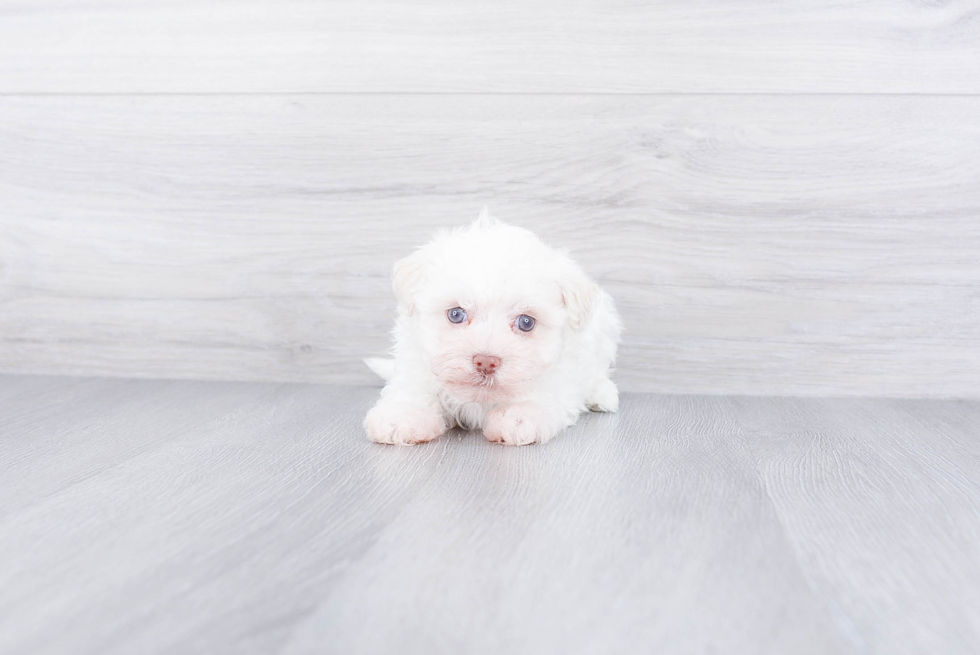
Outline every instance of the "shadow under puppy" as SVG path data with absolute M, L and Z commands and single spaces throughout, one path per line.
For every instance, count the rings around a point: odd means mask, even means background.
M 365 362 L 387 382 L 376 405 L 368 413 L 363 424 L 370 439 L 380 443 L 406 445 L 431 441 L 455 425 L 468 429 L 481 429 L 488 440 L 513 445 L 544 443 L 575 422 L 584 410 L 616 412 L 619 392 L 609 376 L 614 363 L 621 325 L 612 299 L 597 286 L 567 254 L 550 248 L 529 231 L 497 221 L 485 210 L 473 225 L 441 234 L 393 266 L 393 286 L 398 302 L 398 316 L 394 330 L 393 360 L 371 359 Z

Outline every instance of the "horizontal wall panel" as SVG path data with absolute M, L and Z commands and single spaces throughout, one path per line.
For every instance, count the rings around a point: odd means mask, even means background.
M 980 98 L 729 96 L 332 96 L 253 97 L 0 97 L 0 369 L 11 372 L 372 383 L 360 357 L 383 354 L 394 308 L 387 275 L 393 262 L 439 227 L 468 222 L 485 203 L 500 217 L 533 229 L 549 242 L 569 248 L 619 302 L 626 326 L 618 379 L 627 390 L 721 393 L 978 396 L 980 384 Z
M 318 92 L 777 93 L 979 93 L 980 85 L 980 7 L 975 0 L 944 2 L 895 2 L 859 0 L 776 3 L 763 1 L 671 0 L 664 2 L 465 2 L 434 0 L 404 3 L 352 0 L 334 2 L 229 0 L 210 2 L 0 0 L 0 93 Z

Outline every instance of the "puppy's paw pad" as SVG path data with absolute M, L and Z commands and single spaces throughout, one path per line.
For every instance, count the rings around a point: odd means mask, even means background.
M 399 411 L 377 406 L 368 412 L 364 422 L 364 426 L 370 440 L 378 443 L 394 445 L 414 445 L 434 440 L 446 431 L 447 427 L 441 416 L 417 410 L 403 410 Z
M 484 429 L 484 434 L 487 440 L 491 442 L 497 443 L 501 443 L 504 441 L 502 436 L 495 432 L 489 431 L 486 429 Z
M 590 411 L 597 412 L 617 412 L 619 407 L 619 398 L 618 391 L 614 383 L 609 379 L 604 377 L 599 380 L 595 388 L 586 401 L 586 405 Z

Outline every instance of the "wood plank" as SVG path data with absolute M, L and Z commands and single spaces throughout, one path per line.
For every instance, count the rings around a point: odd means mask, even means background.
M 13 471 L 29 461 L 31 473 L 62 486 L 10 508 L 8 495 L 0 495 L 0 523 L 0 653 L 165 653 L 269 653 L 288 636 L 292 623 L 309 613 L 347 563 L 367 549 L 422 484 L 439 460 L 439 446 L 426 450 L 383 448 L 366 441 L 359 424 L 375 391 L 311 386 L 171 383 L 163 391 L 159 382 L 116 381 L 102 383 L 103 409 L 112 417 L 91 430 L 85 405 L 75 402 L 80 421 L 48 421 L 43 400 L 32 406 L 45 439 L 31 433 L 32 443 L 65 442 L 85 438 L 102 464 L 79 480 L 68 457 L 22 458 Z M 197 394 L 199 400 L 177 404 L 177 397 Z
M 910 653 L 927 652 L 974 653 L 980 644 L 980 408 L 976 403 L 896 400 L 752 400 L 741 401 L 736 420 L 759 461 L 765 484 L 805 572 L 810 589 L 839 609 L 839 625 L 867 652 Z
M 745 653 L 857 652 L 838 635 L 826 606 L 808 590 L 732 418 L 732 408 L 726 399 L 626 398 L 621 416 L 591 416 L 547 447 L 515 449 L 492 445 L 476 435 L 458 435 L 414 449 L 367 444 L 358 423 L 375 391 L 323 387 L 173 383 L 203 400 L 184 409 L 166 400 L 152 417 L 145 417 L 133 393 L 147 403 L 160 394 L 159 383 L 100 382 L 103 397 L 120 420 L 105 423 L 91 441 L 125 442 L 132 456 L 0 518 L 0 652 L 108 652 L 303 652 L 310 645 L 333 652 L 434 652 L 535 652 L 557 643 L 568 653 L 591 652 L 601 643 L 629 653 L 652 644 L 689 651 L 723 647 Z M 124 415 L 145 427 L 200 417 L 199 425 L 149 449 L 139 447 L 154 430 L 126 427 Z M 216 421 L 202 414 L 206 402 L 237 390 L 243 403 Z M 66 460 L 39 458 L 48 477 L 61 477 Z M 77 431 L 64 422 L 47 424 L 54 442 Z M 44 417 L 41 398 L 32 408 Z
M 420 92 L 735 93 L 980 93 L 980 28 L 975 1 L 896 3 L 856 0 L 791 3 L 670 0 L 663 2 L 454 2 L 450 0 L 426 0 L 411 3 L 297 0 L 286 1 L 230 0 L 220 3 L 89 0 L 85 2 L 3 0 L 0 4 L 0 93 Z
M 446 460 L 369 551 L 349 567 L 329 596 L 295 629 L 283 653 L 387 653 L 395 643 L 403 653 L 655 653 L 690 652 L 767 653 L 856 653 L 860 650 L 840 635 L 827 605 L 807 588 L 756 472 L 755 463 L 733 420 L 732 409 L 725 398 L 626 396 L 620 416 L 592 415 L 544 448 L 494 449 L 479 437 L 458 437 L 445 449 Z
M 618 301 L 627 327 L 617 378 L 626 390 L 713 393 L 980 396 L 980 226 L 979 98 L 811 97 L 291 96 L 287 97 L 0 98 L 0 272 L 0 368 L 13 372 L 374 383 L 359 359 L 385 350 L 393 303 L 387 277 L 391 263 L 440 226 L 464 224 L 486 203 L 501 217 L 534 230 L 555 245 L 568 247 Z
M 117 380 L 97 379 L 4 377 L 23 381 L 30 392 L 11 397 L 0 397 L 0 434 L 6 435 L 0 442 L 0 494 L 4 499 L 0 512 L 1 516 L 63 492 L 69 488 L 148 450 L 156 448 L 263 396 L 271 394 L 273 385 L 196 383 L 164 381 L 121 382 Z
M 359 421 L 377 393 L 373 389 L 299 385 L 0 377 L 0 390 L 22 381 L 32 397 L 0 400 L 0 653 L 281 653 L 332 652 L 470 653 L 717 652 L 740 653 L 975 653 L 980 647 L 980 402 L 625 395 L 619 415 L 590 415 L 548 445 L 509 449 L 462 432 L 414 449 L 368 444 Z M 47 493 L 13 496 L 28 476 L 49 482 Z

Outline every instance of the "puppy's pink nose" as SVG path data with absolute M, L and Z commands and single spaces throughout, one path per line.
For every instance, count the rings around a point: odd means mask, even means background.
M 500 358 L 492 355 L 478 354 L 473 357 L 473 361 L 474 365 L 479 372 L 488 375 L 494 373 L 501 364 Z

